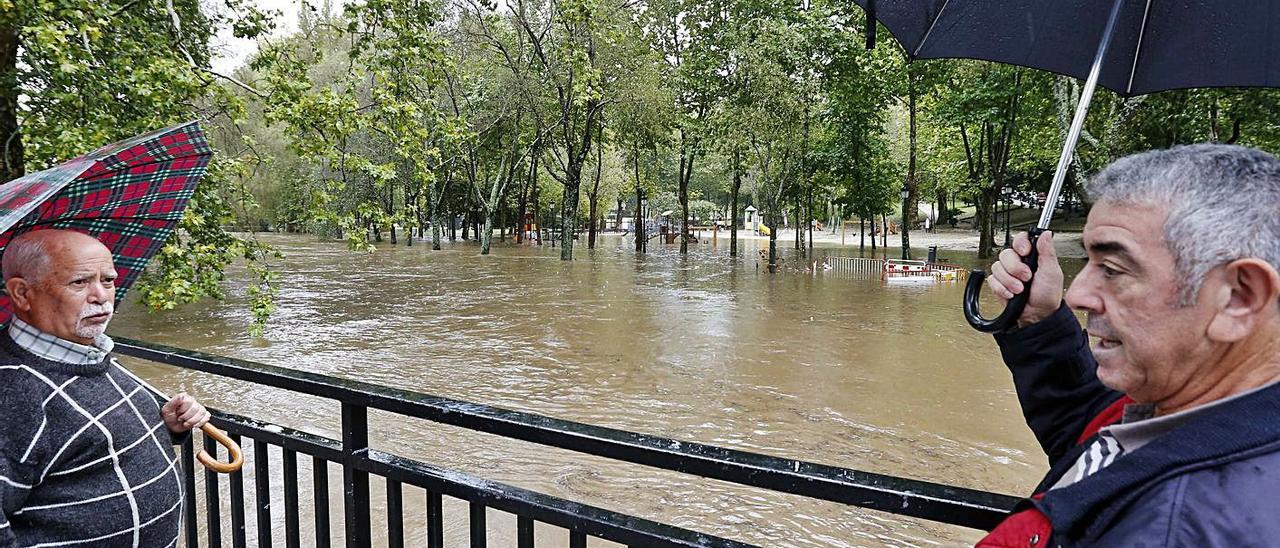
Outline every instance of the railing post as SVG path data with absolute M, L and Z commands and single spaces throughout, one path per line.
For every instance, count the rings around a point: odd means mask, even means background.
M 261 440 L 254 439 L 255 494 L 257 537 L 259 548 L 269 548 L 273 547 L 272 540 L 271 504 L 269 461 L 269 452 L 267 443 Z
M 199 548 L 199 543 L 195 493 L 194 434 L 189 434 L 181 445 L 181 460 L 183 480 L 184 502 L 184 510 L 185 514 L 184 523 L 186 546 L 190 548 Z
M 204 478 L 206 509 L 206 528 L 208 543 L 211 547 L 220 548 L 222 544 L 221 529 L 222 518 L 220 510 L 219 481 L 219 474 L 209 469 L 205 469 Z M 219 445 L 209 436 L 202 435 L 204 449 L 212 456 L 217 457 Z
M 371 546 L 370 490 L 368 473 L 356 469 L 355 465 L 359 460 L 367 458 L 368 438 L 367 407 L 344 402 L 341 408 L 343 436 L 344 470 L 345 524 L 348 547 L 365 548 Z

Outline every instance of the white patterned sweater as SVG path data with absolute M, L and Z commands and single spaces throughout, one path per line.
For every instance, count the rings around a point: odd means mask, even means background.
M 162 423 L 158 401 L 110 357 L 111 340 L 103 335 L 92 347 L 75 344 L 41 332 L 15 318 L 5 334 L 0 334 L 0 546 L 95 546 L 169 547 L 177 544 L 181 523 L 181 475 L 169 432 Z

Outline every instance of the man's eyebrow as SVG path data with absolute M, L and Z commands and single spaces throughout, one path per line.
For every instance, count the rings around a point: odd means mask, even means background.
M 1132 254 L 1127 246 L 1117 241 L 1100 241 L 1087 244 L 1087 250 L 1096 254 L 1110 254 L 1119 255 L 1125 258 L 1131 258 Z

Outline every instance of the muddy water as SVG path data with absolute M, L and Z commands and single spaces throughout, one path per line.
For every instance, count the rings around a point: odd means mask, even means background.
M 264 338 L 247 336 L 241 272 L 231 272 L 231 299 L 152 314 L 127 304 L 111 327 L 112 334 L 605 426 L 828 464 L 1012 494 L 1026 493 L 1042 475 L 1046 462 L 1022 422 L 1011 383 L 991 339 L 969 329 L 960 316 L 961 285 L 886 287 L 879 282 L 796 270 L 769 276 L 755 262 L 759 241 L 744 241 L 744 259 L 729 259 L 727 245 L 697 245 L 687 257 L 651 242 L 651 253 L 637 258 L 623 238 L 606 236 L 597 251 L 580 250 L 574 262 L 559 262 L 557 249 L 497 244 L 489 257 L 462 241 L 435 252 L 424 246 L 382 246 L 375 254 L 349 253 L 343 246 L 306 237 L 270 236 L 265 239 L 285 252 L 277 311 Z M 768 546 L 862 546 L 972 543 L 981 533 L 594 458 L 373 412 L 373 446 L 441 466 L 722 536 Z M 336 404 L 192 372 L 130 362 L 162 389 L 192 391 L 210 405 L 335 438 L 339 437 Z M 466 507 L 447 502 L 448 546 L 466 543 Z M 406 489 L 410 546 L 421 540 L 421 491 Z M 514 529 L 511 516 L 491 511 L 490 541 L 509 546 Z M 276 538 L 280 538 L 284 511 L 275 506 Z M 850 249 L 818 248 L 817 254 L 850 254 Z M 334 534 L 340 534 L 341 509 L 335 505 Z M 958 252 L 946 253 L 959 263 L 975 262 Z

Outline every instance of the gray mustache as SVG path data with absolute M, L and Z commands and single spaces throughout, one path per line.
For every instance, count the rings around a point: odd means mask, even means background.
M 1104 320 L 1091 314 L 1087 316 L 1086 325 L 1086 331 L 1091 335 L 1110 339 L 1114 338 L 1111 333 L 1111 326 Z

